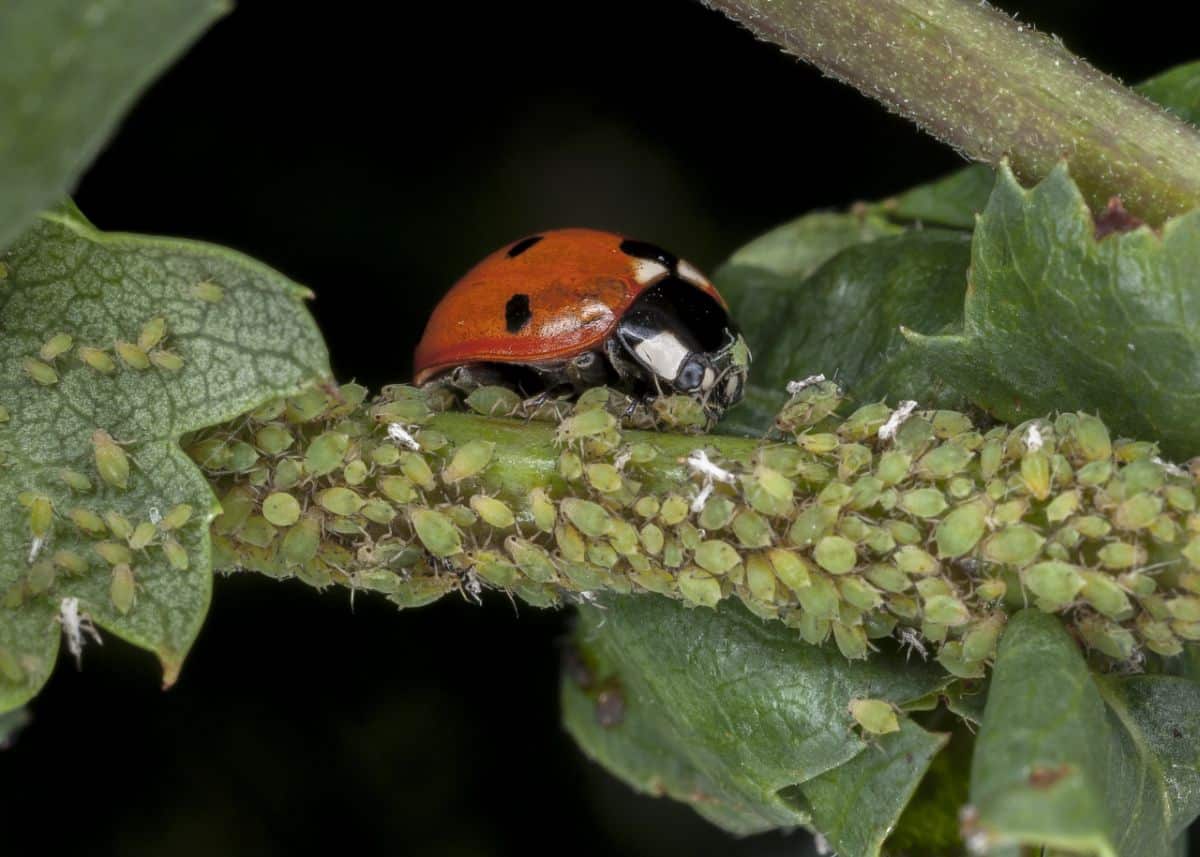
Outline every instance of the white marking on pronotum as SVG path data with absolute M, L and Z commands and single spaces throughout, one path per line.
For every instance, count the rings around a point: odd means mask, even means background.
M 387 433 L 389 438 L 395 442 L 414 451 L 418 451 L 421 449 L 420 445 L 414 437 L 407 431 L 403 425 L 393 422 L 388 425 Z
M 85 634 L 90 637 L 98 644 L 102 644 L 102 640 L 90 617 L 86 614 L 80 614 L 78 598 L 72 597 L 66 597 L 61 600 L 58 619 L 65 637 L 68 650 L 75 659 L 78 668 L 80 666 Z
M 697 285 L 704 286 L 708 284 L 707 280 L 701 272 L 694 266 L 685 260 L 681 260 L 677 263 L 676 272 L 679 277 L 692 283 Z
M 650 338 L 637 342 L 634 346 L 634 352 L 660 377 L 668 381 L 674 381 L 684 360 L 688 357 L 690 352 L 672 332 L 662 331 Z
M 1151 460 L 1162 468 L 1168 475 L 1176 477 L 1185 477 L 1189 475 L 1188 471 L 1177 465 L 1158 456 L 1154 456 Z
M 687 465 L 695 472 L 703 474 L 710 479 L 728 484 L 734 484 L 736 480 L 732 473 L 720 467 L 711 461 L 703 449 L 697 449 L 689 455 L 686 461 Z
M 906 400 L 901 402 L 888 419 L 879 429 L 877 433 L 878 438 L 885 441 L 894 438 L 899 429 L 917 407 L 917 402 L 912 400 Z
M 163 519 L 159 509 L 156 507 L 150 507 L 148 511 L 148 519 L 152 524 L 157 525 Z
M 35 536 L 31 543 L 28 558 L 28 563 L 32 564 L 36 559 L 45 543 L 45 536 Z
M 1027 430 L 1023 439 L 1023 443 L 1028 451 L 1033 452 L 1040 450 L 1044 446 L 1045 440 L 1041 431 L 1037 423 L 1032 423 Z
M 669 269 L 664 265 L 659 262 L 648 259 L 638 259 L 634 261 L 634 275 L 639 284 L 646 285 L 662 277 L 669 273 Z
M 826 376 L 823 374 L 814 374 L 797 381 L 789 381 L 786 386 L 786 392 L 790 395 L 795 396 L 807 388 L 816 384 L 822 383 L 826 381 Z

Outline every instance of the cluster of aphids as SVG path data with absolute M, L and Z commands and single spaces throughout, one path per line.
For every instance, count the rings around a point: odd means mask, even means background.
M 511 391 L 483 387 L 466 400 L 470 410 L 528 420 L 520 430 L 439 411 L 459 406 L 449 394 L 395 386 L 371 403 L 360 386 L 316 391 L 262 408 L 244 422 L 193 438 L 188 449 L 219 486 L 224 513 L 213 525 L 219 567 L 240 567 L 383 592 L 403 606 L 425 603 L 453 590 L 475 597 L 482 587 L 501 589 L 537 606 L 609 592 L 654 592 L 705 608 L 734 596 L 760 617 L 784 622 L 813 644 L 832 636 L 847 658 L 867 657 L 873 639 L 897 635 L 923 650 L 936 648 L 938 660 L 957 676 L 978 677 L 992 657 L 1008 611 L 1029 605 L 1065 615 L 1085 645 L 1119 662 L 1139 658 L 1143 648 L 1169 656 L 1200 636 L 1200 522 L 1197 473 L 1162 461 L 1151 443 L 1112 441 L 1102 421 L 1081 413 L 980 432 L 964 414 L 871 404 L 837 417 L 842 396 L 833 384 L 796 385 L 770 440 L 632 431 L 622 426 L 625 397 L 601 388 L 568 405 L 543 404 L 531 420 Z M 704 425 L 685 397 L 656 402 L 656 419 L 677 427 Z

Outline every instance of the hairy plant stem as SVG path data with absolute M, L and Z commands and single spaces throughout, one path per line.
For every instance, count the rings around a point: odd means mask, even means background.
M 1072 174 L 1094 211 L 1100 211 L 1112 195 L 1120 196 L 1128 210 L 1153 224 L 1200 205 L 1200 133 L 1069 52 L 1058 40 L 975 0 L 700 0 L 745 25 L 749 30 L 879 101 L 970 158 L 995 165 L 1006 157 L 1019 177 L 1030 184 L 1044 178 L 1060 159 L 1067 159 Z

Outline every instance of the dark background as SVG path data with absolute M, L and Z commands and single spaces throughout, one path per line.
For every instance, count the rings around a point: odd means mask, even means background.
M 241 249 L 312 287 L 338 376 L 374 385 L 405 379 L 425 316 L 444 288 L 481 256 L 522 234 L 566 224 L 609 228 L 658 242 L 710 269 L 745 240 L 804 211 L 888 195 L 957 166 L 957 156 L 860 96 L 779 53 L 691 0 L 403 4 L 403 17 L 373 3 L 285 4 L 245 0 L 149 91 L 77 190 L 79 206 L 101 228 L 199 237 Z M 35 722 L 0 760 L 0 828 L 8 844 L 29 833 L 40 852 L 98 855 L 519 854 L 551 847 L 579 855 L 800 854 L 809 846 L 803 835 L 732 840 L 669 802 L 635 796 L 584 759 L 557 725 L 557 647 L 569 620 L 491 598 L 483 609 L 452 600 L 408 614 L 362 596 L 351 610 L 347 595 L 246 576 L 218 581 L 212 613 L 176 688 L 161 694 L 153 660 L 112 639 L 86 652 L 82 673 L 65 661 L 31 709 Z M 1000 5 L 1065 38 L 1069 47 L 1131 82 L 1194 56 L 1194 31 L 1171 23 L 1175 2 L 1004 2 Z M 63 823 L 48 829 L 36 816 L 51 807 Z

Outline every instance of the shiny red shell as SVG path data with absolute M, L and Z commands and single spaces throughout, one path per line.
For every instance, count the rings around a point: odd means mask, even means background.
M 473 363 L 502 363 L 531 364 L 566 359 L 601 346 L 638 295 L 658 279 L 653 261 L 624 251 L 625 236 L 588 229 L 564 229 L 547 232 L 519 241 L 488 256 L 455 283 L 434 309 L 414 355 L 414 381 L 420 385 L 446 369 Z M 725 306 L 725 302 L 711 284 L 688 265 L 689 281 Z

